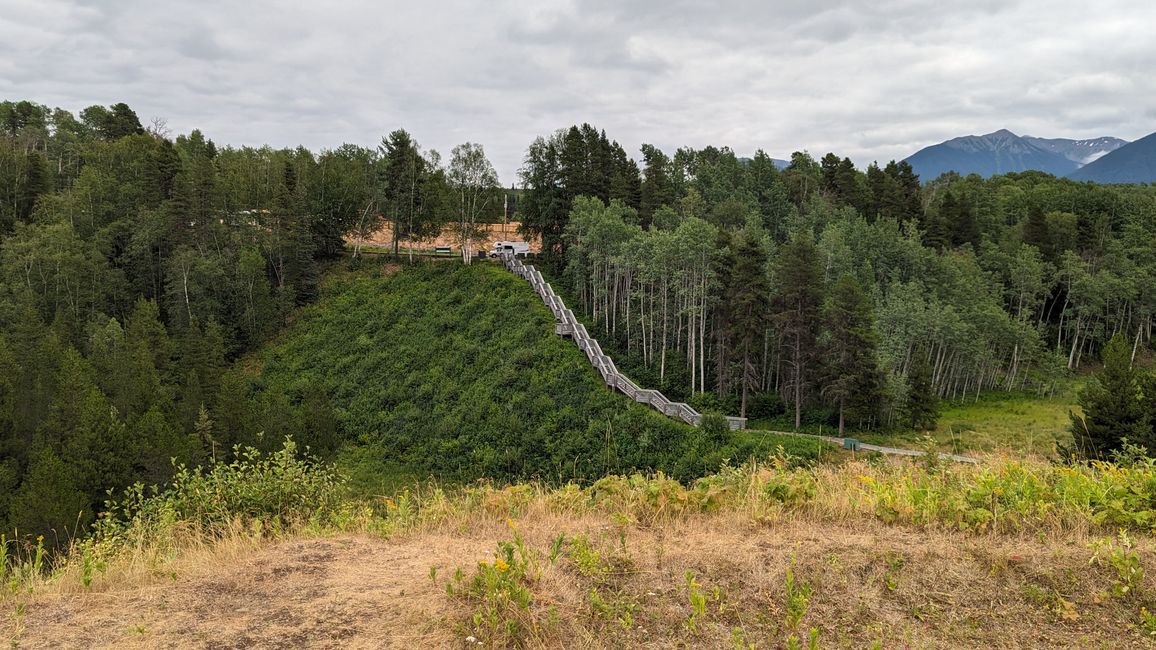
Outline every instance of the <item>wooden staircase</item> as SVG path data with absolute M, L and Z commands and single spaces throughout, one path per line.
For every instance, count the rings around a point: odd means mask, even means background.
M 648 404 L 665 415 L 678 418 L 693 426 L 700 426 L 703 416 L 684 402 L 672 402 L 657 390 L 641 388 L 617 369 L 611 357 L 603 352 L 597 340 L 590 336 L 584 325 L 577 320 L 572 310 L 568 308 L 537 269 L 508 253 L 501 257 L 507 269 L 529 282 L 544 303 L 552 312 L 556 320 L 555 333 L 572 339 L 579 349 L 585 353 L 589 361 L 602 377 L 608 387 L 619 390 L 637 402 Z M 746 425 L 746 418 L 726 416 L 732 430 L 744 429 Z

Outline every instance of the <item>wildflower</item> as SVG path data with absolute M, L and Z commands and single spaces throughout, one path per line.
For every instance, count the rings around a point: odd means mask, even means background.
M 500 573 L 504 573 L 509 569 L 509 565 L 506 561 L 499 557 L 494 564 L 495 569 Z
M 514 521 L 510 518 L 509 517 L 505 520 L 507 525 L 510 529 L 514 529 L 515 527 Z
M 40 535 L 36 537 L 38 543 L 42 543 L 44 539 L 44 535 Z

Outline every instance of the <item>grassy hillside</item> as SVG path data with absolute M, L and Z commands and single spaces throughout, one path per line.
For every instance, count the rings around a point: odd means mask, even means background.
M 159 497 L 131 499 L 104 519 L 97 537 L 79 546 L 46 579 L 26 569 L 36 559 L 34 549 L 15 553 L 0 574 L 0 627 L 17 647 L 556 647 L 869 648 L 1018 647 L 1141 648 L 1156 643 L 1156 550 L 1150 533 L 1156 512 L 1156 467 L 1148 460 L 1127 468 L 1102 464 L 1066 467 L 989 458 L 983 467 L 887 461 L 796 468 L 777 459 L 724 469 L 687 487 L 662 476 L 608 476 L 591 485 L 483 484 L 451 489 L 419 484 L 386 498 L 356 498 L 329 471 L 297 462 L 290 452 L 181 476 Z
M 722 431 L 691 428 L 608 390 L 575 345 L 554 335 L 552 316 L 526 283 L 494 264 L 424 263 L 409 268 L 371 263 L 360 271 L 337 271 L 328 278 L 319 301 L 304 311 L 280 338 L 244 367 L 251 401 L 300 403 L 311 390 L 322 389 L 335 414 L 339 436 L 358 445 L 342 454 L 342 463 L 371 488 L 387 466 L 406 476 L 433 474 L 452 479 L 538 477 L 550 480 L 593 479 L 608 473 L 656 468 L 683 478 L 692 478 L 717 467 L 723 459 L 741 459 L 782 444 L 799 456 L 813 456 L 815 447 L 792 438 L 744 438 Z

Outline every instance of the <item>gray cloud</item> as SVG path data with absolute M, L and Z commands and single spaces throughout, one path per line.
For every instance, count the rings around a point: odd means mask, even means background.
M 24 98 L 77 111 L 92 103 L 129 102 L 145 121 L 162 116 L 177 132 L 200 128 L 221 144 L 332 147 L 347 141 L 370 146 L 398 126 L 410 130 L 425 147 L 447 152 L 466 140 L 483 143 L 506 184 L 512 182 L 530 139 L 576 122 L 590 121 L 633 152 L 645 141 L 661 147 L 727 145 L 745 155 L 760 147 L 779 158 L 801 149 L 850 155 L 858 164 L 904 157 L 921 147 L 959 135 L 1005 129 L 1045 137 L 1142 136 L 1156 129 L 1149 98 L 1156 96 L 1156 77 L 1149 73 L 1156 47 L 1147 27 L 1156 23 L 1156 5 L 1142 0 L 1108 0 L 1093 7 L 1073 0 L 981 0 L 953 5 L 931 0 L 877 0 L 871 3 L 823 0 L 702 2 L 695 0 L 596 0 L 376 2 L 350 0 L 309 4 L 276 1 L 159 3 L 142 0 L 0 0 L 0 98 Z

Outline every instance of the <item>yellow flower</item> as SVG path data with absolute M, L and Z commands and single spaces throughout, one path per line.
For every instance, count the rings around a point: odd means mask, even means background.
M 36 538 L 38 543 L 42 543 L 44 539 L 44 535 L 40 535 Z
M 506 521 L 507 526 L 512 529 L 514 529 L 515 525 L 513 519 L 508 517 Z
M 495 560 L 494 566 L 499 573 L 503 573 L 509 569 L 509 564 L 501 558 Z

